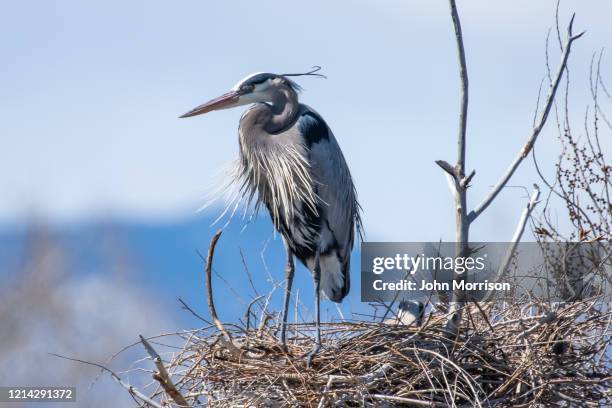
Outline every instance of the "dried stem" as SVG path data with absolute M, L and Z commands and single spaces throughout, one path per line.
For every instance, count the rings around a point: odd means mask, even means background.
M 108 368 L 100 364 L 87 361 L 75 358 L 73 358 L 53 353 L 48 354 L 67 360 L 84 364 L 96 367 L 110 374 L 113 379 L 121 386 L 129 392 L 129 394 L 154 408 L 164 408 L 160 404 L 148 397 L 137 389 L 137 388 L 123 381 L 115 372 Z
M 229 343 L 233 345 L 232 338 L 231 336 L 219 319 L 217 314 L 214 302 L 212 286 L 212 267 L 214 254 L 217 242 L 222 234 L 222 230 L 218 230 L 211 240 L 206 261 L 205 275 L 208 309 L 213 321 L 219 330 L 225 337 Z
M 188 407 L 190 406 L 186 400 L 173 383 L 170 376 L 165 367 L 161 357 L 146 339 L 141 335 L 139 335 L 141 341 L 145 349 L 153 361 L 157 369 L 157 373 L 153 373 L 153 377 L 160 385 L 175 403 L 182 407 Z

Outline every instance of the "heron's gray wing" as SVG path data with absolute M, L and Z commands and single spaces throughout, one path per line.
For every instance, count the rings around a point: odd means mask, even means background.
M 308 151 L 310 166 L 317 196 L 321 199 L 322 222 L 332 233 L 334 242 L 322 243 L 337 247 L 338 254 L 344 264 L 348 264 L 354 240 L 355 226 L 360 226 L 359 209 L 355 188 L 347 164 L 340 148 L 331 130 L 322 118 L 315 111 L 305 106 L 298 122 L 298 127 Z M 320 248 L 324 251 L 331 248 Z

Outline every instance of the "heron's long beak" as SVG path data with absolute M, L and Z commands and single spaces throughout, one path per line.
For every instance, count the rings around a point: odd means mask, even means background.
M 185 118 L 199 115 L 207 113 L 211 111 L 216 110 L 232 107 L 237 105 L 239 101 L 242 94 L 240 91 L 231 91 L 207 102 L 191 110 L 179 117 L 180 118 Z

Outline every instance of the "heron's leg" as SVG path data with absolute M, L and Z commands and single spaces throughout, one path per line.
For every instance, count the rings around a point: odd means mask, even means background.
M 312 350 L 308 353 L 307 358 L 307 366 L 311 365 L 313 357 L 317 354 L 321 347 L 320 319 L 320 283 L 321 273 L 319 257 L 319 253 L 317 252 L 315 259 L 313 275 L 315 289 L 315 315 L 316 335 L 315 344 Z
M 292 285 L 294 276 L 294 264 L 293 253 L 287 244 L 285 243 L 286 252 L 287 256 L 287 262 L 285 272 L 286 283 L 284 297 L 280 338 L 280 341 L 284 349 L 286 345 L 286 329 L 288 317 L 288 311 L 291 294 Z

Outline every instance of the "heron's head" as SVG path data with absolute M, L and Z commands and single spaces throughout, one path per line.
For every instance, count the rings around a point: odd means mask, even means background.
M 301 74 L 288 74 L 256 73 L 248 76 L 237 83 L 230 91 L 199 106 L 180 116 L 180 118 L 185 118 L 204 114 L 214 110 L 226 109 L 248 104 L 261 102 L 268 103 L 275 103 L 279 97 L 286 97 L 287 93 L 295 95 L 301 90 L 300 86 L 288 77 L 306 75 L 323 76 L 315 73 L 321 68 L 316 66 L 313 71 Z
M 415 317 L 418 318 L 422 317 L 424 313 L 425 307 L 423 303 L 419 301 L 409 300 L 402 300 L 399 304 L 399 308 L 400 312 L 406 312 Z

